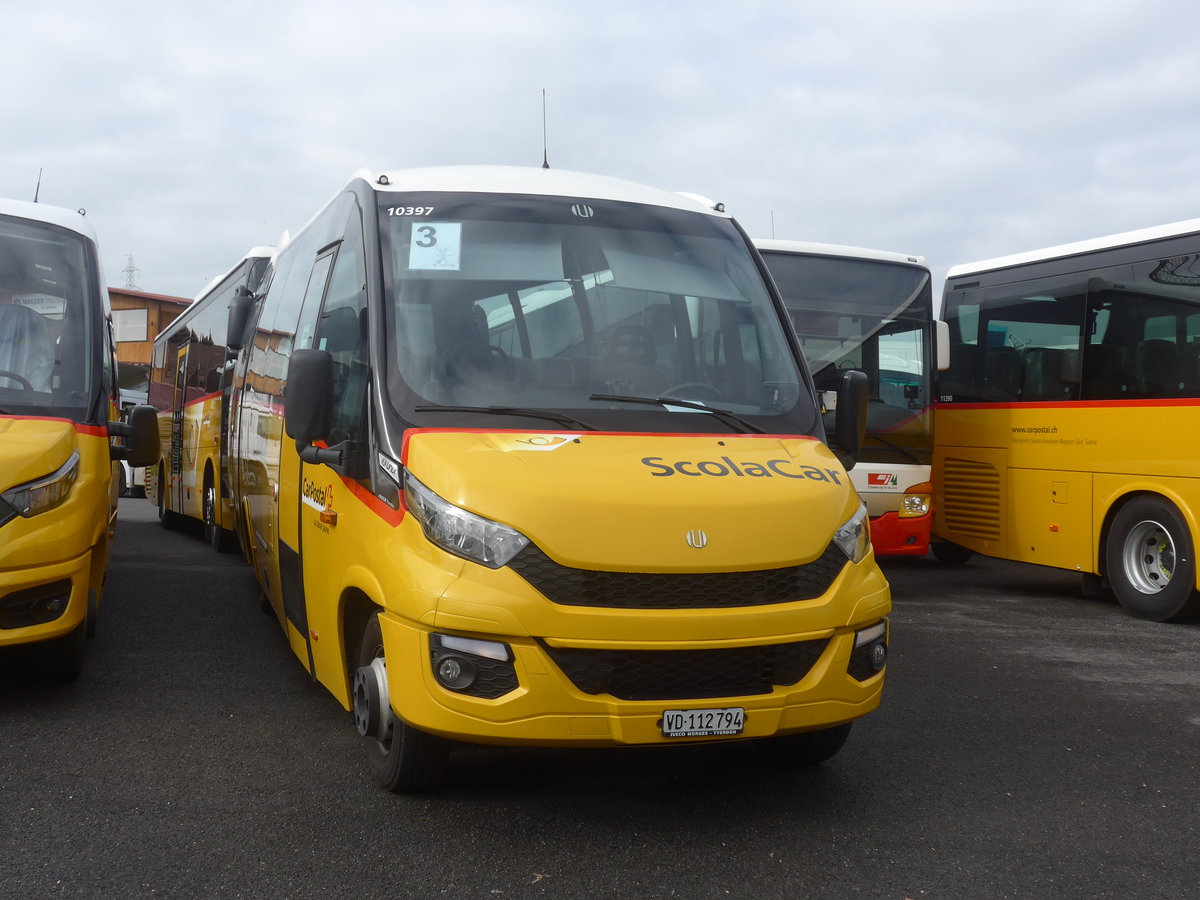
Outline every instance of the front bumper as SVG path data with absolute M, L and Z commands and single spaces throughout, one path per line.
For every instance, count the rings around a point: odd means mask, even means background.
M 71 632 L 85 621 L 87 615 L 91 564 L 91 551 L 75 558 L 46 565 L 0 572 L 0 647 L 54 639 Z M 56 609 L 65 600 L 62 610 L 52 618 L 30 624 L 19 624 L 29 618 L 39 619 L 48 616 L 47 609 Z
M 879 705 L 886 670 L 860 681 L 848 673 L 857 627 L 778 635 L 752 641 L 551 641 L 489 635 L 488 640 L 501 640 L 511 646 L 518 687 L 495 699 L 472 697 L 443 687 L 433 675 L 428 628 L 389 613 L 380 616 L 387 662 L 388 690 L 396 713 L 409 724 L 421 730 L 462 741 L 492 744 L 560 746 L 603 746 L 681 743 L 684 739 L 663 737 L 660 722 L 664 710 L 737 707 L 745 708 L 745 730 L 734 738 L 712 737 L 701 740 L 757 738 L 828 727 L 866 715 Z M 571 652 L 668 654 L 758 647 L 814 640 L 823 648 L 807 672 L 794 684 L 772 686 L 764 693 L 697 698 L 625 699 L 575 683 L 551 657 L 567 647 Z M 865 604 L 885 612 L 890 604 L 885 586 L 875 604 Z

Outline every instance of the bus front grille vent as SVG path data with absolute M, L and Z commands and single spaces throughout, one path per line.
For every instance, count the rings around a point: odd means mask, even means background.
M 552 647 L 541 641 L 543 648 L 564 674 L 579 690 L 592 695 L 607 694 L 622 700 L 686 700 L 768 694 L 777 686 L 793 685 L 803 679 L 819 659 L 830 641 L 825 638 L 783 644 L 703 650 L 602 650 Z
M 661 610 L 731 608 L 778 604 L 817 598 L 825 593 L 847 563 L 846 555 L 831 543 L 820 558 L 806 565 L 740 572 L 690 573 L 639 573 L 577 569 L 561 565 L 551 559 L 533 544 L 529 544 L 508 565 L 552 602 L 562 605 L 603 608 Z
M 1001 538 L 1001 503 L 999 474 L 993 466 L 979 461 L 947 458 L 943 467 L 943 514 L 950 533 L 984 540 L 995 541 Z

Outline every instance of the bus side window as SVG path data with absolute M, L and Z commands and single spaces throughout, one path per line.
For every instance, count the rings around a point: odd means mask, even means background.
M 368 319 L 366 301 L 366 279 L 362 248 L 363 242 L 360 219 L 356 205 L 348 216 L 346 232 L 337 252 L 314 338 L 314 347 L 331 353 L 334 364 L 334 389 L 329 444 L 350 441 L 364 446 L 365 430 L 364 426 L 365 400 L 370 376 Z

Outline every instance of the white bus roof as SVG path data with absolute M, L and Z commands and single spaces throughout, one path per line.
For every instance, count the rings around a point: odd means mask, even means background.
M 755 238 L 752 243 L 760 250 L 812 255 L 832 256 L 890 262 L 923 267 L 927 268 L 926 261 L 923 257 L 909 254 L 843 245 L 814 242 Z
M 1200 218 L 1183 221 L 1121 233 L 994 258 L 977 262 L 957 265 L 950 268 L 947 274 L 947 280 L 1032 263 L 1078 255 L 1200 232 Z
M 526 194 L 609 200 L 646 204 L 691 211 L 703 211 L 727 217 L 723 212 L 703 203 L 693 195 L 687 196 L 620 179 L 565 170 L 514 166 L 453 166 L 355 173 L 379 191 L 438 191 L 476 193 Z
M 193 298 L 193 302 L 204 297 L 249 259 L 256 258 L 272 258 L 275 253 L 275 248 L 270 246 L 256 246 L 247 251 L 237 262 L 222 274 L 213 279 Z
M 90 223 L 79 212 L 46 204 L 0 198 L 0 214 L 53 224 L 76 232 L 88 239 L 93 243 L 97 243 L 96 234 Z

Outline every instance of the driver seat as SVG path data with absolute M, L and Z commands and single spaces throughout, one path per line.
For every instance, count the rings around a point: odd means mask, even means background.
M 54 346 L 43 316 L 25 306 L 10 303 L 0 305 L 0 387 L 24 386 L 14 378 L 3 375 L 3 371 L 11 372 L 23 377 L 35 391 L 50 392 L 55 359 Z

